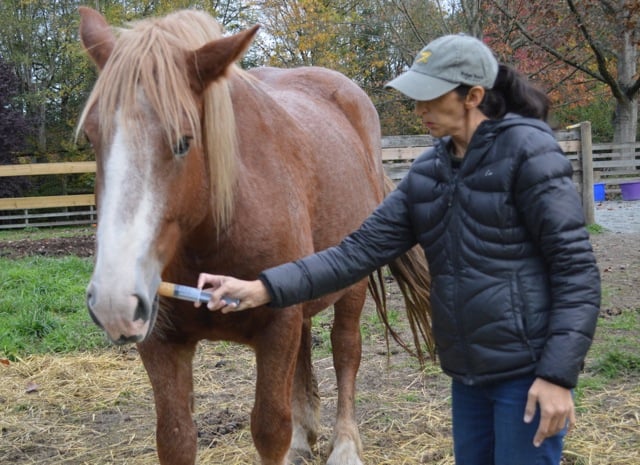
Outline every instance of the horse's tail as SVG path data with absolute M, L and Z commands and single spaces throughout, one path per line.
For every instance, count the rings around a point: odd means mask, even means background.
M 389 343 L 388 337 L 389 333 L 397 343 L 408 352 L 416 356 L 422 365 L 426 360 L 424 347 L 430 358 L 435 361 L 435 344 L 432 333 L 431 323 L 430 276 L 426 259 L 422 250 L 419 246 L 415 246 L 404 255 L 398 258 L 388 265 L 388 267 L 396 281 L 404 297 L 408 320 L 413 337 L 414 349 L 412 349 L 392 327 L 389 320 L 387 308 L 385 282 L 382 269 L 372 274 L 369 279 L 369 289 L 376 306 L 377 312 L 386 329 L 387 347 Z M 395 185 L 391 179 L 385 176 L 385 195 L 395 189 Z

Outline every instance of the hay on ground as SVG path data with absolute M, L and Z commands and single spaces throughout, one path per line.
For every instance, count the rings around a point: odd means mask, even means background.
M 0 403 L 0 463 L 25 464 L 156 464 L 153 403 L 150 385 L 135 350 L 119 350 L 114 348 L 103 352 L 61 356 L 52 355 L 34 356 L 1 366 Z M 435 369 L 425 375 L 417 373 L 417 364 L 400 352 L 388 358 L 384 355 L 367 357 L 361 366 L 357 410 L 365 450 L 364 463 L 394 465 L 419 463 L 452 464 L 448 388 L 448 380 Z M 195 418 L 199 428 L 199 463 L 249 464 L 258 461 L 249 430 L 249 415 L 253 399 L 255 365 L 251 351 L 234 344 L 203 344 L 197 355 L 195 372 L 196 402 Z M 584 465 L 599 464 L 616 465 L 640 463 L 640 389 L 635 382 L 622 382 L 600 391 L 585 390 L 579 402 L 578 426 L 567 439 L 564 464 Z M 315 361 L 323 403 L 322 427 L 315 465 L 326 461 L 337 394 L 331 358 L 327 356 Z

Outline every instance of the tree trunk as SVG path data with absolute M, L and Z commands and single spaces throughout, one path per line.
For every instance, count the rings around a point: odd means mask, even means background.
M 614 143 L 634 143 L 636 139 L 638 116 L 638 101 L 636 97 L 634 100 L 626 99 L 617 101 L 615 110 L 613 123 L 614 129 Z
M 614 143 L 634 143 L 636 138 L 638 119 L 638 94 L 630 95 L 627 89 L 630 89 L 634 81 L 637 68 L 637 52 L 634 40 L 635 35 L 633 30 L 625 30 L 622 35 L 622 45 L 617 64 L 618 80 L 620 87 L 625 93 L 622 98 L 618 98 L 617 100 L 613 123 L 614 129 Z M 623 151 L 623 158 L 634 157 L 634 150 Z
M 41 154 L 46 153 L 47 147 L 47 137 L 46 114 L 47 109 L 45 101 L 38 104 L 38 118 L 37 141 L 37 149 Z
M 480 39 L 483 39 L 483 29 L 481 9 L 480 4 L 480 0 L 462 0 L 460 3 L 464 16 L 468 33 Z

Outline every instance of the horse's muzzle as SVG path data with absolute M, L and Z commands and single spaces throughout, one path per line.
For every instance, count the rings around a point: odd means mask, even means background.
M 103 329 L 112 342 L 119 345 L 141 342 L 151 331 L 157 311 L 157 299 L 152 300 L 133 294 L 120 299 L 115 295 L 100 296 L 97 288 L 92 282 L 87 290 L 86 298 L 88 310 L 92 319 L 99 327 Z

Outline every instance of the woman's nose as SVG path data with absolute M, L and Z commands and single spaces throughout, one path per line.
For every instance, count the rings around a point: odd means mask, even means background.
M 427 110 L 426 103 L 427 102 L 418 101 L 416 101 L 415 106 L 415 113 L 418 115 L 422 115 Z

